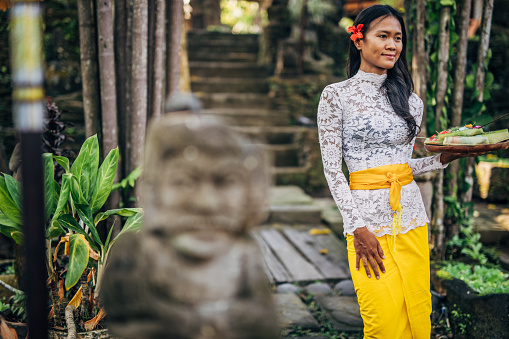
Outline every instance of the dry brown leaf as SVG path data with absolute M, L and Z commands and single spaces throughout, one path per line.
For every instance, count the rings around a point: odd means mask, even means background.
M 58 290 L 59 299 L 60 303 L 63 299 L 64 297 L 64 281 L 62 278 L 59 282 L 59 292 Z
M 68 256 L 70 252 L 70 244 L 69 242 L 65 242 L 64 256 L 65 255 L 67 255 Z
M 80 305 L 82 300 L 83 295 L 82 294 L 82 287 L 80 287 L 76 294 L 74 296 L 71 300 L 68 305 L 73 305 L 77 310 Z
M 97 315 L 93 318 L 89 320 L 84 323 L 84 328 L 85 326 L 86 331 L 91 331 L 96 328 L 99 323 L 106 315 L 104 308 L 101 308 Z
M 18 339 L 17 333 L 16 332 L 13 328 L 9 327 L 3 317 L 0 317 L 1 322 L 0 323 L 0 337 L 3 339 Z
M 48 319 L 50 319 L 54 317 L 54 307 L 53 305 L 48 315 Z

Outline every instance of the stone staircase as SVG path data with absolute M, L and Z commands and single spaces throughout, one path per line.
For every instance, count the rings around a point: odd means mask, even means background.
M 230 34 L 214 32 L 193 31 L 188 34 L 188 51 L 192 91 L 200 97 L 204 108 L 201 113 L 220 117 L 228 124 L 250 139 L 263 144 L 273 155 L 274 163 L 275 181 L 276 185 L 286 185 L 295 184 L 299 175 L 305 175 L 307 170 L 300 145 L 303 135 L 304 128 L 299 126 L 290 126 L 288 114 L 285 110 L 278 109 L 269 97 L 269 87 L 266 79 L 273 72 L 270 67 L 259 65 L 257 61 L 258 57 L 259 36 L 251 34 Z

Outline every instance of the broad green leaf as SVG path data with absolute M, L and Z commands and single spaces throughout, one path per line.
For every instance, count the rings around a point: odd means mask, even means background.
M 68 158 L 60 156 L 57 156 L 53 155 L 54 160 L 57 161 L 58 164 L 63 167 L 66 173 L 70 173 L 69 160 Z
M 111 243 L 111 245 L 121 236 L 129 232 L 138 232 L 142 227 L 143 217 L 143 213 L 138 213 L 128 218 L 124 226 L 120 232 L 114 239 Z
M 47 220 L 54 211 L 55 207 L 54 190 L 54 172 L 53 157 L 51 153 L 44 153 L 43 156 L 44 180 L 44 192 L 45 214 L 45 220 Z
M 474 88 L 475 76 L 475 74 L 468 74 L 465 79 L 467 89 L 468 88 Z
M 106 219 L 110 216 L 113 215 L 117 215 L 125 217 L 130 217 L 136 214 L 137 213 L 143 213 L 143 209 L 141 208 L 124 208 L 122 209 L 114 209 L 99 213 L 95 216 L 94 223 L 97 227 L 97 224 L 101 221 Z
M 86 239 L 97 252 L 98 249 L 96 245 L 95 245 L 90 237 L 74 218 L 72 215 L 68 214 L 63 214 L 56 219 L 63 228 L 72 230 L 76 232 L 84 235 Z
M 98 140 L 96 135 L 91 137 L 92 140 L 88 159 L 83 167 L 83 175 L 88 181 L 88 186 L 83 183 L 82 188 L 84 196 L 88 202 L 89 202 L 95 187 L 95 182 L 98 174 L 99 162 L 99 147 Z
M 75 206 L 78 214 L 80 218 L 89 228 L 93 238 L 97 244 L 103 245 L 93 221 L 92 213 L 90 207 L 91 206 L 86 205 L 76 204 Z
M 24 237 L 23 233 L 20 231 L 14 231 L 12 232 L 11 233 L 11 238 L 19 245 L 23 245 L 23 241 Z
M 72 174 L 63 174 L 62 179 L 62 184 L 58 201 L 56 205 L 56 208 L 54 212 L 53 219 L 54 220 L 59 217 L 59 215 L 62 211 L 67 212 L 64 210 L 68 201 L 70 193 L 70 186 L 72 178 Z
M 0 225 L 4 225 L 6 226 L 13 227 L 17 226 L 17 224 L 8 218 L 0 211 Z
M 20 226 L 16 225 L 12 226 L 6 225 L 0 223 L 0 233 L 1 233 L 10 238 L 12 238 L 11 232 L 18 231 L 20 232 L 22 231 Z
M 94 173 L 92 176 L 92 172 L 97 170 L 99 159 L 99 148 L 98 144 L 97 135 L 94 135 L 85 140 L 78 155 L 71 168 L 71 171 L 78 181 L 82 194 L 85 199 L 82 203 L 88 202 L 87 196 L 89 196 L 90 184 L 90 179 L 97 174 Z
M 84 198 L 77 178 L 74 174 L 71 176 L 70 189 L 71 195 L 74 205 L 79 204 L 86 204 L 85 198 Z
M 15 179 L 11 176 L 7 174 L 4 174 L 5 181 L 7 189 L 11 197 L 18 208 L 20 210 L 22 210 L 22 200 L 21 196 L 22 188 L 21 184 Z
M 71 234 L 69 241 L 70 244 L 69 249 L 69 263 L 67 273 L 66 271 L 65 286 L 66 290 L 68 290 L 76 284 L 84 271 L 88 265 L 89 257 L 89 251 L 88 244 L 85 238 L 82 234 Z
M 47 239 L 51 239 L 59 236 L 66 231 L 60 226 L 59 222 L 55 220 L 55 221 L 52 222 L 50 227 L 46 230 L 46 237 Z
M 21 210 L 17 207 L 15 203 L 11 197 L 7 188 L 4 177 L 0 176 L 0 211 L 9 219 L 17 224 L 22 225 L 22 221 Z
M 103 162 L 100 167 L 95 185 L 92 196 L 90 200 L 90 204 L 92 213 L 96 212 L 103 206 L 107 199 L 110 194 L 115 177 L 116 174 L 119 156 L 119 152 L 118 147 L 110 152 Z
M 54 205 L 55 209 L 58 204 L 60 193 L 61 188 L 57 181 L 55 180 L 53 181 L 54 191 Z M 53 212 L 54 214 L 54 211 Z

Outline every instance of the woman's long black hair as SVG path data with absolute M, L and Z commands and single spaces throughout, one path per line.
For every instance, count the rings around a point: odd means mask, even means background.
M 369 29 L 370 25 L 374 20 L 391 16 L 396 18 L 400 23 L 402 31 L 402 41 L 403 45 L 401 53 L 393 68 L 388 69 L 386 79 L 382 86 L 386 90 L 389 101 L 394 110 L 406 123 L 408 128 L 408 143 L 417 135 L 419 127 L 414 118 L 410 113 L 408 100 L 414 89 L 414 85 L 409 71 L 407 67 L 406 51 L 407 43 L 407 36 L 404 21 L 401 15 L 394 9 L 387 5 L 373 5 L 363 10 L 356 18 L 353 25 L 365 24 L 361 31 L 364 35 Z M 347 70 L 348 78 L 352 77 L 358 72 L 361 62 L 360 52 L 356 47 L 353 41 L 350 41 L 347 64 Z

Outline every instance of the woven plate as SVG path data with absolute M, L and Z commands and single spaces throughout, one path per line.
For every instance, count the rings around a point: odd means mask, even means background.
M 428 152 L 439 153 L 469 153 L 486 152 L 490 152 L 499 150 L 503 150 L 509 148 L 509 139 L 495 144 L 479 145 L 449 145 L 445 146 L 443 145 L 439 145 L 425 144 L 424 147 Z

